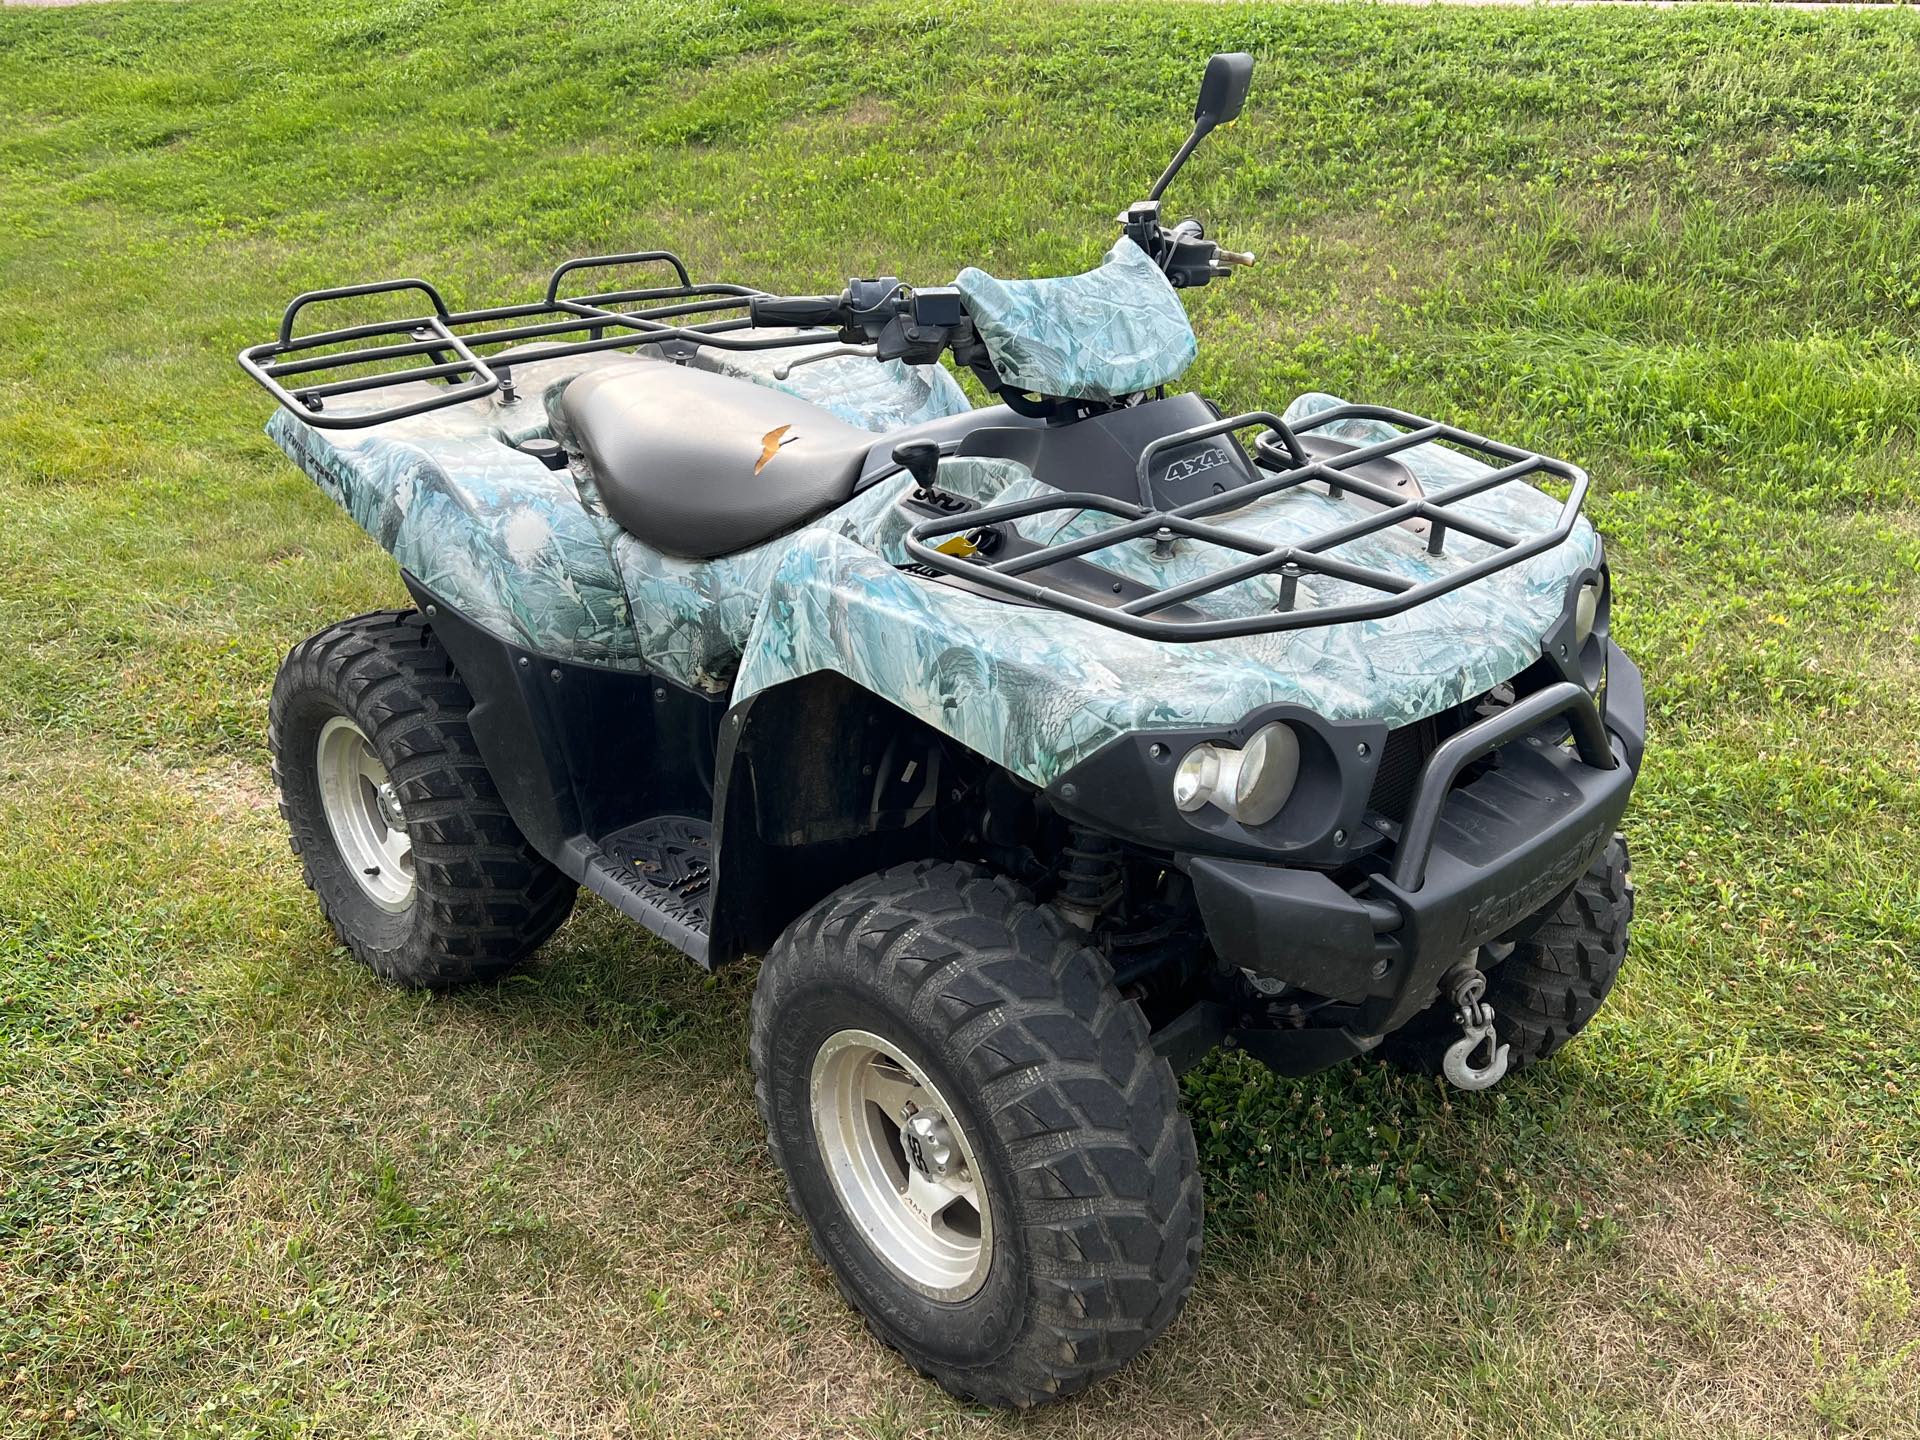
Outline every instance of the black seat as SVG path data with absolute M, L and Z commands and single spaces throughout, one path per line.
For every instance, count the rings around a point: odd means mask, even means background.
M 790 530 L 850 498 L 875 436 L 795 397 L 743 380 L 654 360 L 633 359 L 588 369 L 565 386 L 554 405 L 556 433 L 586 459 L 610 516 L 635 538 L 674 556 L 705 559 L 731 554 Z

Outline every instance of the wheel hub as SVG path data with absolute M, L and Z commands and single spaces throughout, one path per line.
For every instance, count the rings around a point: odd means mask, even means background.
M 382 818 L 391 830 L 403 830 L 406 824 L 405 817 L 393 785 L 390 780 L 378 786 L 377 796 Z
M 984 1285 L 993 1254 L 992 1218 L 975 1151 L 942 1093 L 900 1047 L 871 1032 L 845 1029 L 829 1037 L 816 1054 L 810 1083 L 815 1136 L 840 1205 L 878 1256 L 916 1291 L 943 1301 L 966 1299 Z
M 902 1148 L 907 1162 L 928 1179 L 940 1179 L 947 1175 L 955 1156 L 951 1131 L 943 1116 L 933 1112 L 921 1111 L 910 1118 L 900 1131 Z
M 315 750 L 316 771 L 322 808 L 344 864 L 367 897 L 381 909 L 394 913 L 404 911 L 413 900 L 416 884 L 411 837 L 403 807 L 389 775 L 363 731 L 346 716 L 334 716 L 322 727 Z

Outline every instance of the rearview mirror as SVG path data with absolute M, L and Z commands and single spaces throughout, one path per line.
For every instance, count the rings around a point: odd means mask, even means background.
M 1254 63 L 1252 56 L 1244 51 L 1214 54 L 1206 66 L 1195 112 L 1195 129 L 1207 130 L 1232 122 L 1240 114 L 1250 87 Z
M 1193 129 L 1148 194 L 1148 201 L 1158 201 L 1171 181 L 1201 141 L 1216 127 L 1230 123 L 1240 115 L 1249 89 L 1254 63 L 1252 56 L 1244 51 L 1212 55 L 1205 70 L 1196 108 Z

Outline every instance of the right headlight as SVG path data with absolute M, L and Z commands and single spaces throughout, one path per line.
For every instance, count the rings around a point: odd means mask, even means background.
M 1602 595 L 1603 582 L 1598 576 L 1583 582 L 1575 601 L 1575 645 L 1583 648 L 1593 633 L 1598 619 Z
M 1583 581 L 1573 597 L 1574 663 L 1579 680 L 1603 707 L 1607 684 L 1608 654 L 1607 645 L 1593 643 L 1599 624 L 1608 612 L 1608 582 L 1604 572 Z
M 1297 735 L 1286 722 L 1273 722 L 1261 728 L 1239 749 L 1210 742 L 1195 747 L 1181 761 L 1173 777 L 1173 796 L 1178 809 L 1192 813 L 1212 804 L 1243 825 L 1261 825 L 1275 817 L 1291 795 L 1299 774 L 1300 747 Z

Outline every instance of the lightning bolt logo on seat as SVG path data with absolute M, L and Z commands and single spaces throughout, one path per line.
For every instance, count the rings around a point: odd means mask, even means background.
M 801 437 L 787 434 L 792 425 L 781 425 L 762 436 L 762 450 L 753 472 L 757 476 L 777 454 L 782 446 Z

